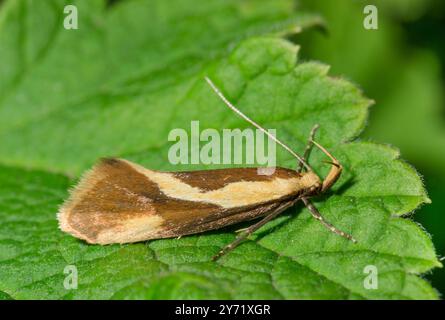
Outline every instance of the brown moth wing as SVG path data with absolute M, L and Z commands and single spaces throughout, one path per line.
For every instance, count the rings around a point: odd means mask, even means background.
M 58 214 L 59 225 L 62 230 L 88 242 L 102 244 L 135 242 L 151 239 L 173 237 L 220 228 L 227 225 L 261 216 L 274 209 L 281 203 L 293 200 L 312 185 L 314 177 L 309 174 L 301 174 L 289 169 L 277 168 L 272 175 L 258 175 L 256 168 L 226 169 L 169 173 L 149 170 L 131 162 L 119 159 L 104 159 L 83 176 L 78 185 L 72 190 L 69 198 L 61 207 Z

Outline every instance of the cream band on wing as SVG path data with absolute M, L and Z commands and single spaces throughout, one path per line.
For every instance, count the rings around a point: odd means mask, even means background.
M 280 198 L 295 193 L 304 188 L 308 181 L 304 176 L 301 178 L 292 178 L 286 179 L 277 177 L 270 181 L 243 181 L 230 183 L 220 189 L 208 191 L 204 191 L 197 187 L 193 187 L 177 178 L 170 173 L 160 172 L 150 170 L 130 162 L 126 161 L 129 164 L 136 170 L 158 185 L 160 191 L 169 197 L 182 200 L 203 202 L 218 205 L 224 208 L 230 208 L 250 205 Z

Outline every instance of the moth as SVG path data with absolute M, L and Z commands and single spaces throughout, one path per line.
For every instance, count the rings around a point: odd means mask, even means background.
M 289 152 L 300 162 L 296 170 L 277 167 L 271 175 L 258 174 L 257 168 L 239 168 L 178 172 L 164 172 L 151 170 L 126 160 L 110 158 L 103 159 L 82 176 L 77 186 L 71 190 L 69 197 L 60 208 L 57 216 L 61 230 L 87 242 L 93 244 L 131 243 L 154 239 L 177 237 L 217 229 L 243 221 L 263 218 L 242 231 L 233 242 L 221 249 L 212 259 L 215 260 L 234 248 L 251 234 L 298 201 L 302 201 L 314 218 L 318 220 L 331 231 L 354 242 L 356 241 L 352 236 L 338 229 L 328 222 L 323 217 L 309 199 L 329 189 L 338 179 L 342 171 L 342 166 L 335 157 L 313 139 L 318 125 L 312 130 L 303 157 L 301 157 L 230 103 L 210 79 L 206 77 L 206 81 L 227 106 L 244 119 L 263 132 Z M 330 158 L 331 169 L 323 180 L 314 172 L 307 162 L 313 144 Z

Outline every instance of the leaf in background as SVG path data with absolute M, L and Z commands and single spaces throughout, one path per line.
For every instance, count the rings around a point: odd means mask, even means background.
M 391 298 L 434 299 L 438 294 L 417 275 L 439 266 L 431 240 L 416 224 L 399 216 L 413 210 L 428 199 L 418 176 L 413 169 L 397 159 L 398 153 L 391 148 L 368 143 L 345 143 L 356 137 L 364 126 L 369 102 L 352 83 L 327 76 L 328 67 L 318 63 L 297 63 L 297 46 L 274 37 L 255 37 L 240 42 L 232 50 L 206 56 L 204 62 L 192 63 L 185 73 L 176 69 L 184 57 L 169 63 L 168 77 L 165 69 L 150 71 L 149 62 L 139 62 L 139 67 L 124 59 L 107 72 L 108 79 L 98 91 L 94 84 L 100 77 L 71 89 L 76 99 L 64 101 L 63 96 L 49 97 L 47 93 L 56 90 L 47 83 L 35 91 L 35 102 L 49 100 L 47 110 L 40 105 L 28 104 L 29 114 L 14 113 L 9 103 L 1 106 L 2 115 L 12 114 L 11 122 L 6 123 L 1 134 L 0 160 L 7 164 L 0 167 L 0 290 L 15 299 L 34 298 L 100 299 L 117 298 L 220 298 L 293 299 Z M 167 162 L 167 133 L 174 128 L 189 128 L 191 120 L 200 120 L 201 128 L 243 128 L 248 126 L 224 107 L 202 78 L 205 74 L 209 75 L 239 108 L 267 127 L 276 128 L 278 135 L 296 150 L 302 150 L 310 128 L 316 123 L 322 125 L 317 138 L 344 163 L 345 172 L 331 193 L 318 199 L 317 205 L 330 222 L 355 235 L 359 242 L 355 245 L 327 231 L 300 206 L 293 208 L 261 229 L 253 237 L 216 263 L 210 262 L 211 256 L 233 239 L 237 226 L 193 236 L 134 244 L 102 246 L 88 245 L 58 230 L 55 213 L 72 183 L 67 177 L 49 171 L 64 171 L 78 175 L 101 155 L 126 156 L 154 169 L 178 169 Z M 22 85 L 37 86 L 38 76 L 24 71 L 20 79 L 9 86 L 12 91 L 2 102 L 27 97 L 29 92 Z M 124 23 L 118 26 L 125 39 L 128 55 L 141 58 L 151 50 L 128 37 L 132 28 Z M 112 15 L 127 17 L 130 24 L 138 19 L 137 1 L 114 6 Z M 363 285 L 366 265 L 375 265 L 379 271 L 379 290 L 366 290 Z M 63 286 L 66 265 L 76 265 L 79 276 L 78 290 L 66 290 Z M 310 161 L 321 175 L 328 169 L 320 162 L 325 157 L 315 152 Z M 294 168 L 296 162 L 280 150 L 278 164 Z M 2 21 L 7 21 L 17 8 L 26 8 L 21 1 L 17 7 L 8 3 Z M 46 72 L 56 72 L 54 65 L 41 67 L 42 57 L 36 68 Z M 91 10 L 90 21 L 100 21 L 102 11 Z M 63 61 L 66 53 L 52 47 L 53 55 Z M 168 20 L 170 7 L 156 14 Z M 254 11 L 249 2 L 241 2 L 243 10 Z M 163 37 L 159 38 L 152 48 L 162 47 Z M 185 44 L 180 45 L 178 57 L 184 52 Z M 45 170 L 25 170 L 24 165 Z M 157 26 L 146 20 L 146 29 Z M 214 50 L 225 47 L 219 42 Z M 146 66 L 146 74 L 139 76 Z M 0 38 L 6 34 L 0 29 Z M 84 71 L 91 72 L 89 65 Z

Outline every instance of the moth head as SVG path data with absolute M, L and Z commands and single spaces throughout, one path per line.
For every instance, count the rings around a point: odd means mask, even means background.
M 315 141 L 311 139 L 311 142 L 317 147 L 325 153 L 331 160 L 332 161 L 325 161 L 330 164 L 331 164 L 331 168 L 327 176 L 324 178 L 320 192 L 324 192 L 332 187 L 332 186 L 339 178 L 343 169 L 342 165 L 339 162 L 332 154 L 328 152 L 325 148 Z
M 312 140 L 312 143 L 324 152 L 332 161 L 325 161 L 330 164 L 331 164 L 331 168 L 329 172 L 326 177 L 322 180 L 311 170 L 306 173 L 308 183 L 306 187 L 310 195 L 315 195 L 324 192 L 332 187 L 339 178 L 343 169 L 342 165 L 339 162 L 336 158 L 332 155 L 322 146 L 316 142 Z

